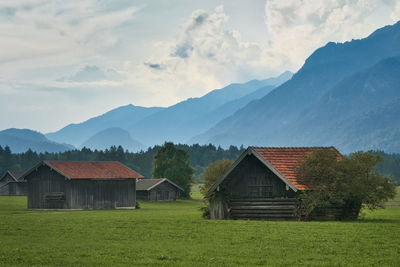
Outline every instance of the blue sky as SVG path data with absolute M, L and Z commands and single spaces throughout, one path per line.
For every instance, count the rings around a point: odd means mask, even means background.
M 0 7 L 0 129 L 12 127 L 33 129 L 45 132 L 57 130 L 69 123 L 82 121 L 122 105 L 130 104 L 146 106 L 168 106 L 190 97 L 196 97 L 231 83 L 271 77 L 287 70 L 296 71 L 312 51 L 330 41 L 341 42 L 366 36 L 379 27 L 396 22 L 400 19 L 400 2 L 393 0 L 322 0 L 267 0 L 185 1 L 181 0 L 123 1 L 86 0 L 82 1 L 20 0 L 1 0 Z

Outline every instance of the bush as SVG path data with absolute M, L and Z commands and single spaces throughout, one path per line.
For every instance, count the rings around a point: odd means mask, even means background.
M 339 158 L 335 151 L 329 150 L 316 150 L 304 158 L 296 168 L 297 176 L 302 183 L 309 186 L 309 190 L 304 191 L 298 195 L 300 202 L 300 206 L 298 210 L 299 217 L 305 219 L 314 217 L 318 211 L 325 211 L 335 208 L 339 208 L 339 213 L 335 214 L 337 219 L 348 219 L 357 218 L 361 208 L 365 207 L 372 210 L 378 208 L 383 208 L 386 201 L 395 196 L 395 185 L 390 179 L 375 171 L 374 167 L 381 161 L 380 155 L 372 152 L 357 152 L 348 157 Z

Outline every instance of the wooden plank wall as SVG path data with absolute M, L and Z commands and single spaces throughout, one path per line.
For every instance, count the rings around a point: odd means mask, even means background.
M 126 207 L 130 207 L 134 208 L 136 204 L 136 184 L 135 179 L 117 180 L 90 180 L 88 179 L 66 180 L 65 177 L 52 170 L 47 166 L 41 166 L 27 177 L 28 193 L 28 208 L 37 209 L 110 209 Z
M 56 172 L 51 170 L 46 166 L 40 166 L 37 171 L 33 172 L 26 177 L 28 186 L 28 208 L 45 209 L 58 209 L 67 208 L 65 198 L 65 178 Z
M 151 190 L 150 191 L 149 199 L 152 201 L 174 201 L 179 197 L 180 191 L 173 186 L 169 183 L 167 182 L 163 182 Z

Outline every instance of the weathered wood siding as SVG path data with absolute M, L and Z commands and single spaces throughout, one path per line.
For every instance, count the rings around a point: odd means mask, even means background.
M 146 201 L 150 200 L 150 195 L 149 191 L 145 190 L 139 190 L 137 191 L 136 192 L 137 200 L 142 200 Z
M 0 181 L 0 187 L 2 187 L 2 186 L 7 184 L 7 183 L 15 181 L 8 172 L 2 177 L 2 179 Z
M 152 189 L 148 191 L 146 190 L 141 190 L 137 191 L 137 199 L 143 200 L 156 201 L 174 201 L 178 198 L 179 198 L 181 191 L 166 181 L 163 182 Z
M 241 162 L 230 174 L 225 181 L 225 185 L 230 199 L 255 198 L 272 198 L 293 197 L 294 193 L 292 190 L 287 190 L 286 184 L 279 178 L 253 155 L 247 155 Z
M 136 184 L 135 179 L 101 180 L 84 179 L 68 180 L 64 177 L 46 166 L 40 166 L 38 170 L 32 173 L 27 177 L 28 183 L 28 208 L 39 209 L 109 209 L 129 207 L 135 208 L 136 203 Z
M 46 166 L 40 166 L 37 170 L 29 174 L 26 178 L 28 186 L 28 208 L 33 209 L 60 209 L 67 208 L 66 203 L 66 184 L 65 177 L 50 169 Z
M 247 155 L 226 178 L 210 200 L 210 218 L 215 219 L 225 219 L 229 218 L 236 219 L 295 219 L 295 212 L 297 204 L 294 198 L 295 192 L 285 185 L 286 184 L 253 155 Z
M 25 182 L 18 182 L 12 181 L 14 182 L 10 182 L 0 187 L 0 195 L 1 195 L 22 196 L 27 195 L 27 183 Z
M 149 191 L 149 200 L 154 201 L 174 201 L 179 197 L 180 191 L 173 186 L 169 183 L 165 181 Z

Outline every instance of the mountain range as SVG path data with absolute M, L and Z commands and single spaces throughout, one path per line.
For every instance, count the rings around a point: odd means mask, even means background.
M 81 123 L 68 125 L 58 131 L 39 138 L 59 143 L 69 143 L 78 148 L 85 147 L 96 149 L 103 149 L 112 145 L 121 145 L 130 150 L 134 151 L 167 141 L 182 143 L 211 143 L 224 146 L 235 145 L 276 146 L 335 146 L 345 154 L 357 150 L 384 150 L 388 152 L 400 152 L 400 22 L 377 30 L 366 38 L 342 43 L 329 43 L 313 52 L 306 60 L 303 66 L 294 75 L 288 71 L 278 77 L 261 80 L 255 80 L 240 84 L 232 84 L 220 89 L 216 89 L 201 97 L 188 99 L 166 108 L 156 107 L 147 108 L 130 105 L 119 107 L 104 114 Z
M 4 147 L 9 146 L 13 153 L 21 153 L 26 151 L 30 149 L 37 152 L 50 152 L 48 153 L 57 152 L 62 152 L 73 149 L 74 147 L 70 145 L 64 144 L 60 144 L 49 140 L 42 134 L 38 132 L 27 129 L 19 129 L 12 128 L 0 131 L 0 146 Z
M 384 129 L 373 127 L 378 121 L 370 121 L 373 113 L 376 120 L 383 107 L 395 112 L 395 100 L 400 97 L 399 83 L 400 71 L 398 67 L 398 61 L 400 54 L 400 21 L 394 25 L 379 29 L 366 38 L 343 43 L 330 43 L 314 52 L 306 61 L 302 68 L 288 81 L 275 89 L 271 93 L 239 110 L 234 114 L 218 123 L 207 131 L 193 139 L 194 142 L 206 143 L 210 142 L 227 146 L 233 144 L 273 146 L 313 146 L 332 145 L 336 146 L 342 151 L 347 153 L 359 149 L 383 149 L 388 152 L 400 151 L 400 147 L 394 147 L 390 144 L 398 143 L 394 132 L 388 128 Z M 393 113 L 390 120 L 393 124 L 397 119 L 397 115 Z M 382 144 L 380 138 L 386 140 L 386 145 Z M 380 130 L 379 138 L 374 132 Z M 400 128 L 398 123 L 394 128 Z M 370 119 L 366 119 L 369 113 Z

